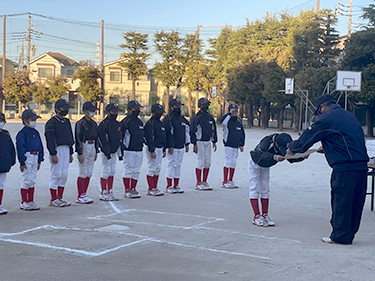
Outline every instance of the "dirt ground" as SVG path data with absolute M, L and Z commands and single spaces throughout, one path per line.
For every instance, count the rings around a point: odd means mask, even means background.
M 144 157 L 138 189 L 143 197 L 131 200 L 123 198 L 124 189 L 121 180 L 123 166 L 122 162 L 117 162 L 114 191 L 121 201 L 113 202 L 98 201 L 101 164 L 99 156 L 87 194 L 96 201 L 88 205 L 75 204 L 78 167 L 77 158 L 70 166 L 65 198 L 72 202 L 72 206 L 63 208 L 49 207 L 49 163 L 48 152 L 37 178 L 35 202 L 42 208 L 38 211 L 27 212 L 20 209 L 20 188 L 21 179 L 18 162 L 7 176 L 3 204 L 9 214 L 0 216 L 0 280 L 82 280 L 188 280 L 354 280 L 375 280 L 375 213 L 370 211 L 369 195 L 364 209 L 361 227 L 352 245 L 334 245 L 321 242 L 321 237 L 330 235 L 330 194 L 329 181 L 331 170 L 322 155 L 314 154 L 301 163 L 291 164 L 285 161 L 271 168 L 271 186 L 270 215 L 277 226 L 260 228 L 252 225 L 252 214 L 248 197 L 248 184 L 247 163 L 250 151 L 262 137 L 276 131 L 271 129 L 247 128 L 245 151 L 239 155 L 235 177 L 239 189 L 231 190 L 221 189 L 223 158 L 223 148 L 220 128 L 218 151 L 212 154 L 212 165 L 208 182 L 215 188 L 211 191 L 194 191 L 196 155 L 191 151 L 184 156 L 180 186 L 185 190 L 185 194 L 167 194 L 161 197 L 150 197 L 146 195 L 146 158 Z M 9 130 L 13 138 L 22 127 L 21 123 L 7 123 L 4 129 Z M 166 161 L 163 161 L 159 187 L 164 190 Z M 44 123 L 39 123 L 37 127 L 44 141 Z M 295 132 L 289 132 L 293 138 L 299 137 Z

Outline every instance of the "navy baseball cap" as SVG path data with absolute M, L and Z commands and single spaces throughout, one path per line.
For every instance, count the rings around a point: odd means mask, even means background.
M 198 101 L 198 105 L 199 107 L 206 104 L 210 104 L 211 102 L 206 98 L 200 98 Z
M 156 103 L 154 104 L 153 104 L 151 108 L 151 112 L 156 113 L 161 113 L 165 112 L 163 106 L 157 103 Z
M 169 101 L 169 106 L 172 106 L 183 105 L 185 104 L 181 102 L 181 101 L 177 99 L 173 99 Z
M 105 110 L 108 112 L 109 111 L 119 111 L 119 106 L 118 108 L 117 104 L 114 104 L 112 103 L 107 105 Z
M 22 114 L 22 119 L 30 119 L 35 120 L 39 118 L 41 118 L 41 116 L 39 116 L 32 110 L 25 110 Z
M 6 120 L 6 119 L 4 114 L 0 112 L 0 119 Z
M 321 105 L 329 101 L 335 103 L 335 100 L 333 96 L 328 94 L 324 95 L 323 95 L 319 97 L 318 97 L 314 103 L 316 109 L 314 113 L 314 115 L 318 115 L 319 111 Z
M 134 100 L 135 101 L 129 101 L 127 105 L 127 109 L 140 109 L 142 107 L 139 102 Z
M 83 110 L 85 110 L 94 111 L 99 110 L 93 102 L 85 102 L 83 105 Z
M 67 109 L 72 108 L 72 107 L 67 100 L 63 99 L 58 99 L 60 100 L 56 101 L 55 106 L 55 108 L 62 108 Z
M 232 110 L 230 109 L 234 109 L 238 110 L 238 105 L 234 104 L 236 103 L 231 103 L 228 108 L 228 111 Z
M 282 156 L 284 156 L 286 155 L 286 151 L 288 147 L 288 145 L 292 140 L 291 136 L 289 134 L 285 133 L 280 133 L 282 134 L 277 135 L 275 139 L 276 143 L 277 142 L 279 149 L 280 152 Z

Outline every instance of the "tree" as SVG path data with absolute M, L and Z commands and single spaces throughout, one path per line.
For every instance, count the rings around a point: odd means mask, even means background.
M 147 54 L 148 48 L 147 44 L 148 42 L 148 35 L 130 31 L 123 34 L 123 38 L 125 39 L 126 44 L 120 44 L 120 48 L 125 48 L 128 52 L 122 54 L 121 57 L 123 61 L 119 63 L 120 66 L 126 69 L 132 80 L 132 99 L 135 100 L 136 98 L 136 80 L 138 80 L 140 76 L 147 74 L 147 67 L 145 62 L 149 55 Z
M 83 97 L 85 101 L 102 102 L 103 98 L 105 94 L 104 90 L 102 90 L 98 81 L 103 75 L 99 68 L 95 67 L 90 61 L 81 61 L 79 70 L 77 71 L 73 77 L 73 80 L 80 79 L 80 85 L 77 90 Z
M 156 51 L 158 52 L 162 59 L 162 61 L 156 63 L 153 72 L 154 76 L 162 82 L 166 87 L 165 111 L 168 113 L 169 109 L 170 87 L 173 86 L 179 87 L 181 85 L 185 67 L 182 62 L 182 55 L 183 39 L 178 32 L 173 30 L 169 33 L 162 30 L 161 32 L 156 32 L 154 36 L 155 37 L 154 42 L 156 47 Z
M 373 4 L 369 4 L 369 6 L 367 7 L 362 8 L 363 12 L 362 18 L 369 21 L 369 26 L 374 27 L 375 27 L 375 5 Z
M 21 104 L 27 105 L 26 104 L 31 101 L 33 93 L 35 90 L 35 85 L 31 81 L 27 72 L 23 71 L 20 71 L 15 73 L 11 72 L 8 73 L 8 77 L 4 80 L 3 85 L 3 90 L 4 96 L 6 101 L 12 103 L 19 103 L 19 114 L 21 114 Z

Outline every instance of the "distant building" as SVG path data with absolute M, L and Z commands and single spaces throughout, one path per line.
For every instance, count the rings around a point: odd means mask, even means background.
M 6 59 L 6 63 L 5 68 L 6 72 L 15 72 L 15 71 L 18 66 L 18 64 L 8 59 Z M 2 79 L 3 63 L 3 58 L 4 57 L 0 56 L 0 84 L 2 83 Z

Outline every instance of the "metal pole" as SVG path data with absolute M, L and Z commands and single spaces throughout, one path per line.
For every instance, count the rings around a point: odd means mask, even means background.
M 317 0 L 316 3 L 316 12 L 319 12 L 320 6 L 320 0 Z
M 307 124 L 308 120 L 307 122 L 308 110 L 308 92 L 306 89 L 305 93 L 306 91 L 306 103 L 305 118 L 305 129 L 309 128 L 308 127 Z
M 102 20 L 101 23 L 101 71 L 102 75 L 101 82 L 101 88 L 104 92 L 104 83 L 105 79 L 104 74 L 104 20 Z M 105 107 L 100 107 L 99 105 L 100 111 L 100 115 L 103 119 L 104 116 L 104 113 L 103 108 Z M 104 102 L 104 98 L 101 102 L 102 103 Z
M 28 41 L 27 46 L 27 72 L 29 72 L 30 63 L 31 49 L 31 15 L 32 14 L 28 13 L 28 25 L 27 38 L 26 40 Z
M 348 25 L 348 35 L 350 38 L 352 26 L 352 8 L 353 4 L 352 2 L 354 1 L 350 0 L 349 16 Z
M 300 130 L 301 132 L 302 130 L 302 97 L 300 100 L 300 115 L 299 117 L 300 121 L 299 119 L 300 126 L 299 124 Z
M 347 91 L 345 91 L 345 110 L 347 110 Z
M 2 67 L 2 81 L 3 83 L 6 75 L 6 15 L 3 15 L 3 50 Z

